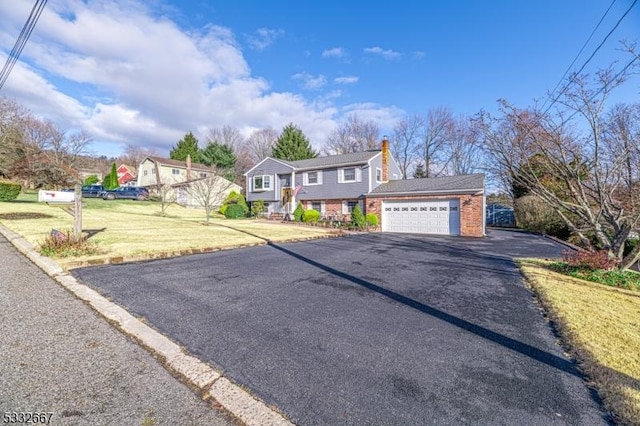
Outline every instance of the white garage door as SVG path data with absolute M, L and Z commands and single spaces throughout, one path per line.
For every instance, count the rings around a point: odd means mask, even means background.
M 390 232 L 417 233 L 451 235 L 460 235 L 460 212 L 459 199 L 433 201 L 419 200 L 393 201 L 382 201 L 382 232 Z

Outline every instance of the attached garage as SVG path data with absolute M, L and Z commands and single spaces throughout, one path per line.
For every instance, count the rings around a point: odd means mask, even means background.
M 460 203 L 458 198 L 446 200 L 423 200 L 419 199 L 403 200 L 382 200 L 382 232 L 390 232 L 419 233 L 449 235 L 460 235 L 460 216 L 459 211 Z
M 379 217 L 382 232 L 390 232 L 463 236 L 485 236 L 485 216 L 484 175 L 479 174 L 391 181 L 382 184 L 369 193 L 366 198 L 367 212 L 375 212 Z

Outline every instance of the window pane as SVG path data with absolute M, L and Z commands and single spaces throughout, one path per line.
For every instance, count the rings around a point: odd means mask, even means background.
M 318 179 L 317 172 L 309 172 L 307 176 L 308 183 L 311 184 L 316 184 L 318 183 Z
M 343 172 L 344 181 L 355 181 L 356 179 L 356 177 L 355 168 L 347 168 L 349 169 L 344 169 Z
M 271 188 L 270 181 L 271 183 L 270 176 L 267 175 L 262 177 L 263 179 L 263 189 L 269 189 Z
M 255 176 L 254 179 L 254 189 L 262 189 L 263 185 L 263 183 L 262 176 Z
M 319 212 L 321 211 L 321 203 L 319 202 L 312 202 L 312 209 L 313 209 Z

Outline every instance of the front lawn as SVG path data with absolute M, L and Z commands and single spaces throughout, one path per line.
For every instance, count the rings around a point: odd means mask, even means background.
M 640 425 L 640 292 L 608 287 L 574 278 L 551 270 L 548 262 L 523 260 L 519 262 L 520 268 L 544 309 L 557 328 L 565 345 L 578 362 L 581 369 L 598 391 L 607 409 L 614 414 L 617 423 L 628 425 Z
M 98 253 L 69 258 L 56 258 L 63 267 L 73 267 L 85 262 L 108 258 L 113 259 L 132 260 L 168 256 L 200 251 L 263 243 L 267 240 L 278 242 L 327 236 L 331 230 L 248 219 L 230 220 L 218 215 L 212 217 L 210 225 L 204 226 L 204 211 L 199 209 L 189 209 L 174 205 L 169 206 L 165 217 L 160 216 L 161 207 L 158 203 L 146 201 L 83 199 L 83 231 L 96 246 Z M 66 232 L 73 228 L 73 218 L 61 209 L 37 202 L 33 194 L 22 195 L 14 202 L 0 202 L 0 223 L 6 227 L 22 236 L 36 247 L 40 245 L 53 229 Z

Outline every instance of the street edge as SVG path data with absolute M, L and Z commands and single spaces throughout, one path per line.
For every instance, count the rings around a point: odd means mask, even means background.
M 196 357 L 186 354 L 180 346 L 165 336 L 139 320 L 124 309 L 80 282 L 66 272 L 53 260 L 39 254 L 30 242 L 0 224 L 0 233 L 20 252 L 44 272 L 78 298 L 86 302 L 109 322 L 163 360 L 162 365 L 172 373 L 178 375 L 203 395 L 205 400 L 213 400 L 226 411 L 247 425 L 294 425 L 288 419 L 248 392 Z

